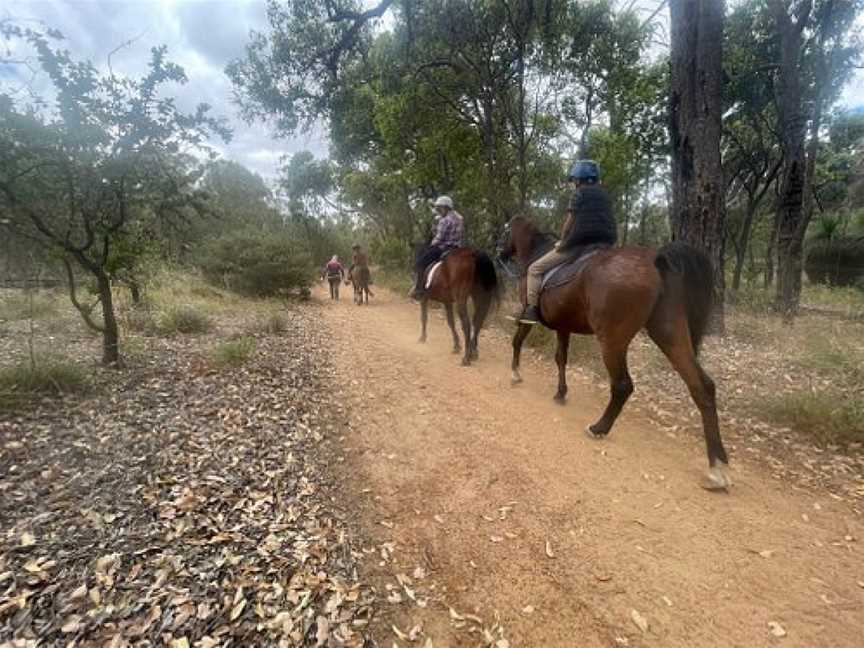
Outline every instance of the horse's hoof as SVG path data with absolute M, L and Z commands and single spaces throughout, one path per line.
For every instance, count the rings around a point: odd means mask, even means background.
M 451 351 L 452 354 L 457 354 L 461 353 L 462 350 L 461 347 L 456 346 L 458 347 L 453 347 Z
M 461 365 L 466 367 L 471 365 L 470 360 L 471 359 L 465 358 L 463 358 L 461 362 Z
M 592 429 L 592 425 L 585 428 L 585 433 L 587 437 L 593 440 L 603 440 L 606 436 L 606 434 L 597 433 Z
M 557 404 L 562 406 L 566 404 L 566 395 L 557 394 L 553 397 L 553 401 Z
M 511 381 L 510 381 L 512 386 L 515 386 L 522 383 L 523 381 L 522 377 L 521 376 L 518 372 L 514 371 L 513 370 L 511 377 Z
M 718 464 L 710 468 L 702 482 L 702 486 L 705 490 L 714 491 L 727 491 L 732 485 L 732 480 L 725 472 L 722 464 Z
M 418 343 L 422 344 L 426 342 L 426 338 L 425 337 L 421 337 L 420 339 L 419 337 Z

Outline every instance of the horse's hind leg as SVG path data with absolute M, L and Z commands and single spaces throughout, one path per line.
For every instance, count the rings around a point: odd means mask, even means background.
M 471 319 L 470 321 L 467 305 L 467 300 L 458 303 L 457 310 L 462 327 L 463 335 L 465 342 L 465 349 L 461 365 L 466 366 L 470 365 L 472 344 L 471 339 Z
M 531 330 L 531 326 L 526 324 L 519 324 L 519 325 L 512 341 L 513 353 L 511 365 L 511 384 L 514 385 L 521 383 L 522 379 L 519 371 L 521 355 L 521 349 L 524 342 Z
M 427 339 L 428 306 L 428 300 L 422 299 L 420 304 L 421 308 L 421 336 L 419 340 L 420 343 L 425 343 Z
M 568 389 L 566 381 L 566 370 L 568 355 L 570 336 L 569 332 L 557 331 L 558 343 L 556 351 L 556 361 L 558 368 L 558 389 L 554 399 L 558 404 L 565 404 Z
M 491 304 L 491 298 L 483 294 L 477 294 L 473 297 L 474 309 L 474 313 L 472 325 L 471 359 L 476 361 L 479 357 L 479 335 L 489 311 Z
M 634 390 L 633 383 L 627 367 L 627 351 L 629 344 L 629 340 L 625 343 L 613 344 L 601 341 L 602 355 L 610 380 L 610 399 L 604 412 L 600 419 L 588 428 L 588 433 L 593 437 L 598 438 L 606 436 L 610 431 L 626 402 Z
M 453 340 L 453 346 L 452 353 L 456 354 L 461 351 L 461 344 L 456 329 L 454 311 L 452 303 L 445 303 L 445 307 L 447 322 L 452 334 Z
M 686 384 L 693 400 L 700 412 L 706 444 L 709 463 L 709 470 L 705 487 L 710 490 L 725 490 L 731 485 L 731 481 L 725 473 L 724 469 L 728 464 L 728 457 L 722 442 L 716 406 L 716 387 L 714 382 L 699 364 L 695 354 L 685 325 L 679 327 L 681 334 L 670 338 L 658 338 L 649 330 L 652 337 L 667 357 L 674 368 Z

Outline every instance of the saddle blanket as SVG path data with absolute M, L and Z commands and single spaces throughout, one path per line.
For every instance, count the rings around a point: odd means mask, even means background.
M 440 267 L 443 263 L 443 259 L 438 261 L 434 262 L 432 266 L 427 270 L 426 277 L 425 287 L 427 290 L 430 289 L 433 279 Z
M 572 279 L 584 266 L 588 259 L 595 255 L 601 248 L 595 248 L 572 260 L 568 261 L 552 268 L 544 274 L 541 284 L 541 291 L 554 288 L 563 285 Z

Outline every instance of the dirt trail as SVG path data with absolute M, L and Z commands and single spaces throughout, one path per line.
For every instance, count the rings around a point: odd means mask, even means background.
M 482 635 L 471 635 L 449 616 L 448 607 L 480 617 L 488 628 L 498 619 L 511 646 L 803 646 L 861 646 L 864 633 L 864 525 L 844 503 L 768 478 L 768 470 L 746 462 L 736 448 L 734 430 L 725 430 L 735 485 L 730 495 L 708 493 L 698 488 L 705 461 L 701 436 L 663 434 L 633 407 L 625 410 L 608 440 L 594 443 L 581 432 L 603 409 L 607 393 L 572 371 L 569 403 L 563 408 L 552 403 L 556 375 L 550 362 L 526 359 L 523 386 L 509 386 L 509 348 L 502 334 L 487 331 L 481 339 L 479 364 L 465 369 L 449 351 L 449 333 L 441 317 L 431 317 L 429 343 L 419 346 L 418 307 L 379 289 L 371 307 L 359 308 L 346 299 L 321 309 L 333 331 L 336 361 L 346 376 L 363 376 L 363 386 L 352 383 L 352 428 L 346 437 L 348 473 L 359 496 L 359 513 L 376 540 L 396 544 L 391 562 L 378 565 L 380 582 L 396 584 L 395 575 L 423 567 L 429 574 L 411 585 L 416 597 L 431 597 L 425 610 L 405 598 L 385 620 L 405 630 L 420 621 L 436 646 L 482 645 Z M 634 613 L 648 622 L 647 630 L 639 629 Z M 387 646 L 396 637 L 378 637 Z

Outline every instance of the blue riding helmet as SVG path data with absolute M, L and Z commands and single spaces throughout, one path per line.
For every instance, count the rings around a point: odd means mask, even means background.
M 568 174 L 568 180 L 587 180 L 597 182 L 600 177 L 600 172 L 599 165 L 595 162 L 591 160 L 578 160 L 572 166 Z

